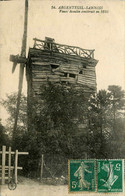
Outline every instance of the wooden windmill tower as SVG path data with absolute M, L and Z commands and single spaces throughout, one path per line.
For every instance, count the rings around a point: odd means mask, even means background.
M 34 37 L 34 47 L 30 48 L 28 53 L 28 57 L 26 59 L 26 47 L 27 25 L 27 18 L 28 4 L 27 0 L 26 1 L 25 12 L 24 35 L 22 50 L 21 56 L 15 56 L 11 55 L 11 59 L 14 63 L 13 72 L 15 68 L 15 64 L 20 63 L 20 74 L 19 85 L 18 102 L 20 102 L 20 98 L 22 86 L 22 82 L 24 67 L 26 67 L 26 71 L 28 91 L 27 92 L 28 100 L 30 100 L 32 96 L 38 97 L 39 99 L 40 89 L 41 85 L 50 82 L 54 84 L 63 84 L 69 88 L 72 86 L 77 89 L 82 89 L 86 93 L 92 93 L 96 92 L 96 78 L 95 67 L 98 61 L 94 57 L 94 50 L 83 49 L 79 47 L 60 44 L 56 43 L 54 39 L 47 37 L 43 40 L 38 39 Z M 19 109 L 19 103 L 17 103 L 17 116 Z M 17 124 L 17 118 L 15 121 L 15 128 Z

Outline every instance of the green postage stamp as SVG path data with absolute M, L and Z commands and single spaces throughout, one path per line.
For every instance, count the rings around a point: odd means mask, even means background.
M 123 167 L 124 169 L 123 161 L 121 160 L 97 160 L 97 191 L 100 192 L 123 192 L 123 186 L 124 178 L 123 174 L 124 172 Z
M 71 192 L 78 191 L 76 192 L 87 191 L 95 191 L 95 164 L 94 160 L 70 160 L 69 163 L 69 191 Z
M 123 192 L 124 182 L 124 160 L 119 160 L 115 159 L 109 160 L 104 160 L 100 159 L 102 160 L 69 160 L 69 192 L 98 192 L 107 193 L 105 192 L 111 193 Z

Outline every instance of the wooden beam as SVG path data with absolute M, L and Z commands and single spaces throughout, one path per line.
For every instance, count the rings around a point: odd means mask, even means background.
M 4 180 L 8 179 L 8 177 L 4 177 Z M 1 176 L 0 179 L 3 179 Z
M 28 155 L 30 153 L 26 152 L 18 152 L 18 155 Z M 9 154 L 8 150 L 7 152 L 6 150 L 5 154 Z M 16 153 L 11 151 L 11 154 L 15 154 Z M 2 151 L 0 151 L 0 154 L 2 154 Z
M 22 170 L 24 168 L 22 167 L 17 167 L 17 169 Z M 9 168 L 9 166 L 5 166 L 5 170 L 8 170 Z M 0 164 L 0 172 L 2 170 L 2 166 Z M 13 167 L 12 165 L 10 169 L 14 169 L 14 165 Z
M 5 168 L 6 154 L 6 146 L 2 146 L 2 185 L 6 184 L 5 183 Z
M 10 61 L 16 63 L 21 63 L 26 64 L 27 63 L 27 59 L 28 58 L 24 57 L 17 55 L 10 55 Z
M 30 153 L 28 152 L 18 152 L 18 155 L 28 155 Z
M 11 176 L 11 147 L 9 147 L 9 153 L 8 160 L 9 158 L 8 163 L 8 182 L 9 184 L 9 180 Z
M 16 150 L 15 157 L 15 182 L 17 185 L 17 172 L 18 160 L 18 150 Z

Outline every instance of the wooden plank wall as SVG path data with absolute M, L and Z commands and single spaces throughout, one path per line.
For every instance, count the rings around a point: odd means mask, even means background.
M 36 49 L 31 48 L 29 51 L 29 58 L 30 58 L 28 66 L 30 67 L 30 73 L 27 72 L 28 80 L 29 83 L 28 86 L 31 86 L 33 94 L 35 95 L 39 95 L 40 86 L 43 84 L 47 84 L 47 82 L 51 82 L 57 84 L 61 83 L 62 84 L 70 85 L 74 85 L 75 88 L 82 88 L 86 91 L 91 92 L 95 92 L 96 90 L 96 78 L 95 67 L 98 61 L 94 59 L 90 58 L 80 58 L 80 57 L 61 54 L 60 53 L 56 54 L 45 51 L 43 51 Z

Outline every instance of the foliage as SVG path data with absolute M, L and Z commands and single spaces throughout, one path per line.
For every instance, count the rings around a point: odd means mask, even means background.
M 72 154 L 74 157 L 76 153 L 76 147 L 77 139 L 79 140 L 78 136 L 74 137 L 78 131 L 79 129 L 78 127 L 80 123 L 83 123 L 83 116 L 85 117 L 87 110 L 87 104 L 84 104 L 88 102 L 83 92 L 79 92 L 73 89 L 66 89 L 62 86 L 56 86 L 52 84 L 50 84 L 46 87 L 47 86 L 42 86 L 41 91 L 41 95 L 42 105 L 41 102 L 36 104 L 39 104 L 39 111 L 34 118 L 34 124 L 38 137 L 38 143 L 41 147 L 41 153 L 60 153 L 64 155 L 65 156 L 69 156 Z M 77 156 L 79 153 L 79 156 L 81 152 L 77 152 Z M 35 110 L 33 109 L 33 111 L 37 111 Z M 84 152 L 84 147 L 83 150 Z
M 1 122 L 1 118 L 0 121 L 0 146 L 7 145 L 8 145 L 9 142 L 5 128 L 2 124 Z
M 30 173 L 32 171 L 36 172 L 38 170 L 41 158 L 41 154 L 45 155 L 46 162 L 51 160 L 57 153 L 59 163 L 64 161 L 73 158 L 79 159 L 85 158 L 85 154 L 87 151 L 88 158 L 123 158 L 125 155 L 124 151 L 125 145 L 125 136 L 124 129 L 125 131 L 124 106 L 125 106 L 124 91 L 118 86 L 113 85 L 108 87 L 108 90 L 101 90 L 97 93 L 90 96 L 80 89 L 80 91 L 73 88 L 67 88 L 61 85 L 56 85 L 49 83 L 48 86 L 41 86 L 39 101 L 34 98 L 30 100 L 27 107 L 27 98 L 22 95 L 21 101 L 19 117 L 16 137 L 16 141 L 13 147 L 19 150 L 29 152 L 28 161 L 26 165 L 26 160 L 21 158 L 25 173 Z M 2 103 L 9 113 L 10 115 L 7 126 L 12 134 L 16 105 L 16 94 L 7 95 L 7 99 L 2 101 Z M 28 120 L 28 129 L 27 126 L 27 110 L 30 117 Z
M 105 137 L 107 133 L 106 132 L 106 128 L 109 127 L 107 115 L 108 115 L 109 97 L 108 93 L 104 90 L 100 90 L 99 92 L 90 98 L 89 105 L 89 110 L 88 114 L 89 118 L 89 148 L 91 156 L 93 156 L 97 158 L 99 157 L 101 158 L 104 156 L 105 142 Z M 105 128 L 105 133 L 104 131 Z M 92 154 L 91 152 L 92 150 Z
M 89 108 L 89 144 L 90 148 L 89 149 L 91 155 L 93 152 L 93 155 L 97 157 L 98 158 L 106 158 L 110 157 L 111 158 L 119 156 L 118 148 L 115 146 L 120 145 L 121 147 L 120 143 L 120 139 L 118 142 L 118 134 L 119 136 L 119 140 L 121 136 L 118 131 L 118 126 L 119 122 L 123 123 L 119 127 L 124 127 L 123 122 L 125 121 L 121 120 L 124 118 L 124 107 L 125 103 L 124 96 L 124 92 L 121 88 L 121 87 L 113 85 L 108 87 L 108 91 L 102 90 L 100 90 L 96 95 L 92 96 L 89 102 L 90 103 Z M 92 153 L 91 152 L 91 147 L 92 149 Z
M 17 95 L 17 93 L 13 93 L 9 95 L 8 94 L 6 99 L 1 101 L 2 106 L 4 106 L 7 111 L 9 115 L 9 116 L 7 120 L 7 125 L 6 127 L 9 132 L 9 136 L 12 137 L 12 135 L 14 123 L 16 112 Z M 18 122 L 17 127 L 17 133 L 16 137 L 21 137 L 23 132 L 24 133 L 27 129 L 27 98 L 23 95 L 22 94 L 21 98 L 19 114 Z

